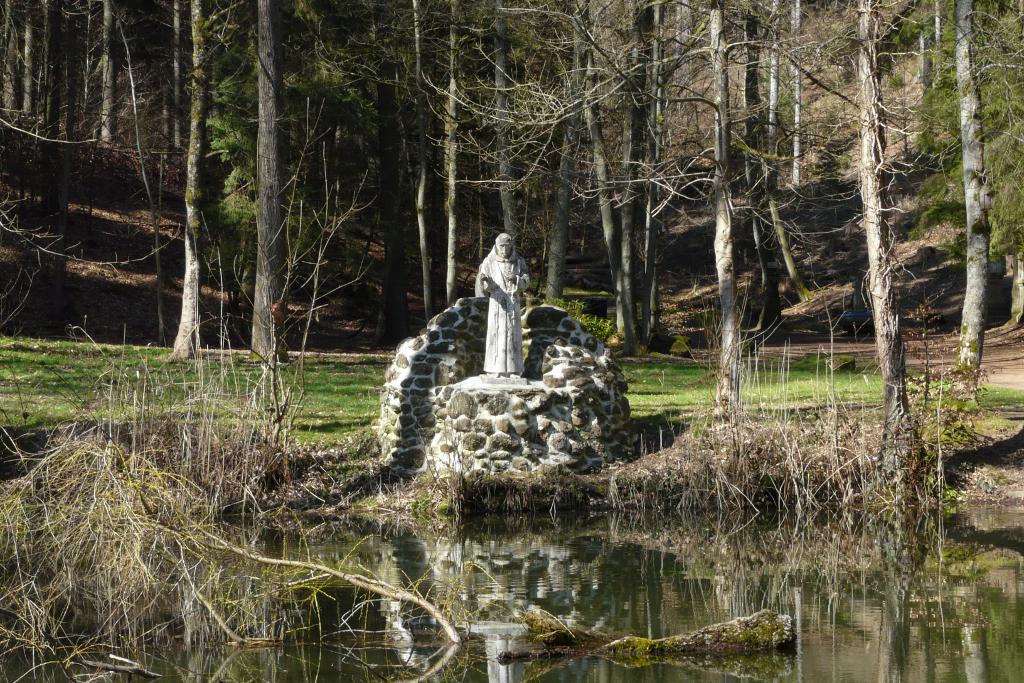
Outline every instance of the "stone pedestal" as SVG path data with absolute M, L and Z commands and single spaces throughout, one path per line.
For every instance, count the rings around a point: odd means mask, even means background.
M 438 470 L 468 473 L 584 472 L 629 455 L 633 442 L 628 428 L 629 406 L 621 370 L 601 343 L 562 310 L 547 305 L 528 310 L 524 316 L 524 341 L 527 347 L 525 378 L 501 378 L 482 375 L 482 326 L 486 299 L 464 299 L 432 320 L 423 334 L 402 343 L 386 378 L 378 430 L 383 456 L 395 467 L 409 471 Z

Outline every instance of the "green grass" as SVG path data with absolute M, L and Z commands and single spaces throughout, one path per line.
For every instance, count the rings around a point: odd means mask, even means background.
M 112 410 L 108 397 L 129 385 L 147 382 L 176 409 L 186 394 L 186 387 L 200 384 L 196 363 L 169 363 L 167 349 L 20 338 L 0 338 L 0 426 L 11 428 L 45 428 L 75 420 L 89 420 L 108 416 Z M 334 442 L 371 425 L 378 415 L 378 392 L 389 359 L 381 355 L 310 355 L 306 360 L 293 433 L 301 442 Z M 846 405 L 878 405 L 882 384 L 872 367 L 829 372 L 823 359 L 809 356 L 791 362 L 769 361 L 748 362 L 744 370 L 744 400 L 747 405 L 774 410 L 808 407 L 827 403 L 832 395 Z M 690 360 L 658 359 L 624 362 L 633 414 L 641 418 L 662 418 L 673 421 L 708 410 L 714 397 L 714 376 L 706 367 Z M 224 379 L 212 383 L 225 389 L 224 400 L 243 400 L 261 371 L 242 354 L 235 354 L 222 363 L 212 359 L 201 366 L 208 379 L 216 372 Z M 995 410 L 1024 405 L 1024 392 L 988 386 L 980 398 L 981 407 Z M 284 370 L 286 380 L 295 381 L 299 366 L 294 360 Z
M 227 400 L 243 401 L 262 371 L 243 354 L 234 354 L 224 360 L 211 359 L 202 364 L 169 362 L 167 349 L 158 348 L 0 337 L 0 427 L 34 429 L 51 427 L 71 421 L 109 417 L 111 400 L 126 383 L 148 383 L 174 409 L 183 409 L 186 392 L 203 382 Z M 370 425 L 377 416 L 379 387 L 385 367 L 385 359 L 372 356 L 309 356 L 305 362 L 303 382 L 297 382 L 298 364 L 293 361 L 284 368 L 284 378 L 298 388 L 294 400 L 300 407 L 296 412 L 294 434 L 303 442 L 334 441 Z
M 836 401 L 850 405 L 874 404 L 879 402 L 881 394 L 881 381 L 874 369 L 830 372 L 823 357 L 807 356 L 796 361 L 768 360 L 748 360 L 745 364 L 741 382 L 744 402 L 747 406 L 770 410 L 804 408 L 827 404 L 833 395 Z M 715 377 L 708 368 L 691 361 L 660 360 L 628 361 L 624 366 L 630 386 L 630 399 L 634 414 L 641 417 L 691 415 L 708 409 L 715 398 Z

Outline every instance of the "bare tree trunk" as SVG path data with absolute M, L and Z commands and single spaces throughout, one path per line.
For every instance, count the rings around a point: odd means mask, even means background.
M 458 39 L 457 22 L 459 9 L 458 0 L 450 0 L 449 43 L 449 82 L 445 125 L 446 133 L 445 156 L 446 180 L 446 198 L 445 205 L 448 221 L 446 272 L 446 301 L 448 306 L 454 305 L 457 295 L 457 175 L 458 153 L 458 85 L 457 76 L 458 54 Z
M 101 121 L 100 140 L 110 144 L 116 131 L 115 105 L 116 93 L 116 73 L 113 53 L 114 47 L 114 33 L 115 13 L 114 0 L 103 0 L 103 18 L 101 56 L 103 80 L 102 85 Z
M 639 195 L 637 191 L 643 146 L 643 129 L 645 121 L 644 98 L 644 84 L 645 66 L 642 54 L 645 40 L 643 26 L 647 9 L 638 3 L 632 9 L 633 32 L 630 61 L 630 66 L 623 89 L 627 115 L 624 121 L 622 150 L 623 154 L 623 169 L 625 177 L 620 211 L 621 239 L 621 277 L 622 293 L 620 299 L 622 322 L 620 328 L 623 344 L 622 353 L 627 356 L 635 355 L 638 350 L 634 306 L 633 245 Z
M 28 9 L 25 15 L 25 25 L 22 58 L 23 62 L 22 111 L 25 115 L 30 116 L 35 112 L 35 67 L 34 60 L 35 56 L 34 49 L 34 12 Z
M 802 75 L 800 70 L 801 58 L 799 49 L 802 19 L 801 12 L 801 0 L 792 0 L 791 24 L 792 50 L 791 54 L 793 83 L 794 113 L 792 141 L 793 147 L 792 185 L 797 185 L 801 184 L 801 137 Z
M 613 200 L 599 108 L 594 90 L 597 86 L 599 80 L 594 62 L 593 50 L 588 50 L 587 63 L 589 99 L 584 109 L 589 136 L 591 140 L 593 161 L 597 182 L 597 193 L 604 239 L 608 255 L 609 265 L 616 296 L 618 329 L 622 329 L 624 324 L 622 294 L 623 290 L 619 235 L 612 204 Z
M 989 241 L 991 232 L 988 216 L 990 197 L 985 175 L 984 146 L 982 135 L 980 92 L 973 61 L 973 22 L 974 0 L 955 0 L 955 60 L 960 104 L 961 140 L 967 235 L 966 270 L 967 280 L 963 306 L 958 363 L 960 367 L 975 372 L 980 368 L 986 322 Z
M 649 178 L 647 184 L 647 197 L 645 210 L 644 241 L 644 266 L 641 311 L 641 338 L 644 344 L 648 344 L 656 321 L 657 303 L 657 274 L 656 269 L 658 238 L 662 230 L 661 222 L 656 213 L 660 202 L 659 177 Z M 662 63 L 663 49 L 661 32 L 664 16 L 664 6 L 656 5 L 650 9 L 653 18 L 649 82 L 650 98 L 647 124 L 649 165 L 655 175 L 661 161 L 664 108 L 664 91 Z
M 63 46 L 63 30 L 64 0 L 43 0 L 44 16 L 44 51 L 43 56 L 44 60 L 40 70 L 40 81 L 42 85 L 41 104 L 44 134 L 55 141 L 60 135 L 60 123 L 65 80 L 61 76 L 61 50 Z M 45 159 L 40 162 L 43 171 L 40 175 L 41 186 L 40 193 L 43 197 L 47 210 L 55 213 L 59 212 L 59 188 L 54 185 L 51 179 L 59 175 L 63 157 L 61 144 L 54 142 L 49 142 L 44 145 Z
M 881 479 L 894 484 L 898 494 L 904 490 L 906 470 L 911 465 L 913 432 L 906 387 L 905 366 L 905 351 L 902 339 L 896 285 L 895 234 L 885 212 L 890 208 L 886 194 L 884 109 L 881 99 L 880 69 L 878 64 L 879 14 L 875 0 L 859 0 L 858 53 L 860 153 L 859 166 L 860 189 L 863 207 L 863 221 L 869 255 L 869 283 L 879 363 L 884 386 L 884 423 L 881 459 Z
M 172 7 L 173 15 L 173 95 L 171 111 L 172 144 L 175 149 L 180 149 L 182 140 L 181 125 L 182 79 L 181 71 L 182 67 L 181 28 L 181 0 L 174 0 Z
M 546 296 L 549 300 L 561 299 L 564 291 L 566 259 L 569 237 L 572 191 L 572 176 L 575 166 L 573 157 L 578 138 L 578 129 L 579 125 L 578 114 L 572 114 L 565 122 L 564 127 L 562 149 L 559 168 L 559 183 L 555 224 L 549 244 Z
M 16 109 L 15 98 L 16 62 L 18 51 L 18 38 L 13 19 L 14 7 L 14 0 L 4 0 L 4 12 L 2 40 L 0 47 L 3 51 L 2 58 L 2 71 L 0 75 L 3 79 L 3 84 L 0 102 L 5 109 L 12 110 Z
M 1013 273 L 1011 295 L 1011 310 L 1008 325 L 1013 326 L 1019 326 L 1024 325 L 1024 249 L 1019 249 L 1014 259 Z
M 415 61 L 417 135 L 418 171 L 415 204 L 417 218 L 421 264 L 422 291 L 425 319 L 431 319 L 434 309 L 431 281 L 430 254 L 426 214 L 426 192 L 428 176 L 427 105 L 423 74 L 422 53 L 422 20 L 420 0 L 412 0 L 414 25 Z
M 281 83 L 281 0 L 258 0 L 258 137 L 257 141 L 258 227 L 257 262 L 252 331 L 252 352 L 268 363 L 277 357 L 278 341 L 279 333 L 272 309 L 281 300 L 285 263 L 285 240 L 281 201 L 281 162 L 278 123 Z
M 692 38 L 693 22 L 691 4 L 692 0 L 678 0 L 678 26 L 677 31 L 680 48 L 678 63 L 679 81 L 685 84 L 689 82 L 690 73 L 689 60 L 690 42 Z
M 579 140 L 582 99 L 584 87 L 582 80 L 585 67 L 584 63 L 585 55 L 583 28 L 584 16 L 578 16 L 574 22 L 574 49 L 573 72 L 570 77 L 571 91 L 571 111 L 564 124 L 562 149 L 559 168 L 559 184 L 555 224 L 549 246 L 546 297 L 550 299 L 559 299 L 564 295 L 566 256 L 568 248 L 573 187 L 572 176 L 575 169 L 574 157 Z
M 495 0 L 495 56 L 494 61 L 495 101 L 499 191 L 502 208 L 504 232 L 515 236 L 517 228 L 515 200 L 512 187 L 513 178 L 509 147 L 508 79 L 507 66 L 508 40 L 507 23 L 503 7 L 503 0 Z
M 739 414 L 741 407 L 740 372 L 740 331 L 734 258 L 730 188 L 731 171 L 729 153 L 731 134 L 727 45 L 724 27 L 725 0 L 716 0 L 711 10 L 709 27 L 716 113 L 715 138 L 715 232 L 714 247 L 721 313 L 720 361 L 716 398 L 717 410 L 723 416 L 733 418 Z
M 211 75 L 208 60 L 208 17 L 206 11 L 206 0 L 191 0 L 191 27 L 193 43 L 193 65 L 191 79 L 190 133 L 186 161 L 186 188 L 185 197 L 186 219 L 183 233 L 185 246 L 185 266 L 183 280 L 181 315 L 171 357 L 175 359 L 187 359 L 195 356 L 201 348 L 200 323 L 201 282 L 199 248 L 202 220 L 201 209 L 205 190 L 202 172 L 207 146 L 207 120 L 209 108 Z
M 573 72 L 570 77 L 572 110 L 564 123 L 562 155 L 560 159 L 558 200 L 555 225 L 550 244 L 546 293 L 547 299 L 560 299 L 564 294 L 566 258 L 569 240 L 573 187 L 572 176 L 575 170 L 575 155 L 580 136 L 581 121 L 585 95 L 586 49 L 584 30 L 588 17 L 585 5 L 580 14 L 574 18 Z
M 54 292 L 54 306 L 57 313 L 57 319 L 63 320 L 66 303 L 65 299 L 66 259 L 65 251 L 67 231 L 69 219 L 70 187 L 72 175 L 73 144 L 66 144 L 61 146 L 60 174 L 58 194 L 59 217 L 58 222 L 58 237 L 55 250 L 56 254 L 56 266 Z M 67 23 L 64 38 L 64 67 L 63 71 L 66 105 L 64 115 L 65 141 L 75 140 L 78 93 L 78 74 L 75 62 L 77 55 L 78 37 L 72 14 L 64 18 Z
M 927 30 L 923 30 L 919 37 L 920 76 L 920 80 L 924 89 L 929 89 L 932 85 L 932 66 L 931 43 L 931 37 Z
M 398 210 L 400 134 L 399 106 L 396 94 L 397 64 L 387 56 L 379 66 L 380 77 L 377 83 L 378 164 L 378 215 L 383 227 L 385 246 L 382 321 L 377 341 L 396 342 L 409 335 L 407 293 L 405 274 L 405 237 Z M 377 37 L 386 49 L 390 48 L 390 27 L 395 20 L 391 2 L 382 0 L 378 5 Z
M 158 345 L 166 344 L 164 306 L 164 296 L 165 284 L 162 263 L 161 222 L 158 206 L 162 205 L 162 200 L 156 198 L 162 192 L 163 178 L 163 158 L 160 162 L 158 194 L 154 195 L 147 171 L 147 158 L 143 146 L 138 99 L 129 45 L 122 29 L 120 35 L 125 50 L 128 82 L 130 91 L 137 155 L 144 189 L 149 205 L 153 238 L 153 252 L 155 267 L 155 292 L 158 333 Z
M 752 209 L 750 214 L 751 226 L 761 277 L 761 305 L 756 326 L 759 331 L 770 328 L 781 319 L 781 310 L 777 275 L 762 216 L 765 191 L 763 183 L 767 182 L 767 163 L 748 153 L 745 157 L 745 179 Z M 763 146 L 763 120 L 759 87 L 760 73 L 760 25 L 755 13 L 747 13 L 745 24 L 746 57 L 744 89 L 745 123 L 745 135 L 748 146 L 757 151 Z
M 773 228 L 787 270 L 787 274 L 799 299 L 803 301 L 809 298 L 810 293 L 797 268 L 788 233 L 779 213 L 776 195 L 778 188 L 778 171 L 774 161 L 767 161 L 768 171 L 766 179 L 766 190 Z M 774 155 L 778 155 L 779 133 L 780 72 L 781 68 L 781 46 L 779 26 L 780 0 L 773 0 L 771 9 L 772 25 L 772 40 L 769 58 L 768 142 L 768 149 Z

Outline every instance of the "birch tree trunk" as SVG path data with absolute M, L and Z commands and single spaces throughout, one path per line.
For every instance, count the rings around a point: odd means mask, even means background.
M 454 305 L 457 295 L 457 171 L 458 149 L 458 92 L 457 85 L 458 43 L 457 21 L 459 8 L 458 0 L 450 0 L 449 43 L 449 81 L 445 127 L 446 131 L 445 157 L 446 179 L 446 196 L 445 205 L 448 221 L 447 245 L 446 298 L 448 306 Z
M 711 10 L 709 26 L 716 115 L 714 148 L 715 160 L 714 192 L 715 196 L 715 229 L 714 248 L 720 303 L 721 326 L 719 367 L 716 398 L 717 411 L 721 417 L 736 418 L 741 408 L 740 369 L 740 330 L 735 273 L 730 188 L 731 171 L 729 150 L 731 137 L 727 43 L 724 28 L 724 16 L 725 0 L 716 0 Z
M 801 141 L 802 83 L 800 45 L 800 38 L 802 22 L 801 7 L 801 0 L 793 0 L 791 12 L 792 62 L 793 92 L 793 111 L 794 115 L 792 140 L 793 148 L 792 182 L 794 186 L 801 184 L 801 166 L 802 158 Z
M 858 42 L 859 116 L 860 141 L 859 160 L 859 179 L 863 216 L 869 259 L 869 286 L 879 363 L 884 386 L 884 421 L 881 460 L 881 481 L 892 482 L 898 494 L 904 490 L 906 471 L 911 463 L 913 432 L 906 387 L 905 356 L 896 288 L 895 234 L 885 212 L 890 208 L 886 193 L 884 108 L 881 97 L 880 70 L 878 60 L 879 24 L 880 19 L 876 0 L 859 0 Z
M 267 363 L 277 358 L 279 331 L 271 309 L 281 300 L 285 262 L 285 238 L 280 197 L 281 189 L 280 149 L 278 125 L 281 82 L 281 0 L 258 0 L 258 96 L 257 180 L 258 184 L 257 259 L 252 332 L 252 352 Z
M 102 78 L 101 122 L 100 137 L 101 141 L 107 143 L 111 142 L 116 131 L 115 107 L 116 91 L 116 73 L 113 53 L 115 13 L 114 0 L 103 0 L 103 17 L 101 50 Z
M 991 230 L 988 218 L 989 192 L 985 175 L 984 146 L 982 135 L 980 91 L 973 61 L 973 22 L 974 0 L 955 0 L 955 60 L 959 95 L 963 176 L 966 213 L 967 242 L 966 263 L 966 287 L 963 305 L 958 362 L 959 367 L 977 373 L 981 362 L 986 321 L 989 241 Z
M 421 277 L 425 319 L 430 319 L 433 315 L 434 306 L 431 284 L 430 251 L 428 241 L 428 233 L 426 215 L 426 192 L 428 176 L 427 109 L 422 60 L 422 20 L 420 0 L 412 0 L 414 28 L 415 68 L 416 91 L 415 98 L 417 125 L 418 175 L 415 200 L 421 261 Z
M 756 327 L 760 331 L 772 327 L 781 319 L 781 313 L 777 274 L 762 215 L 764 207 L 765 185 L 767 181 L 767 162 L 763 158 L 759 159 L 748 153 L 745 157 L 745 178 L 751 204 L 750 221 L 761 277 L 761 304 Z M 746 50 L 744 90 L 745 122 L 745 134 L 747 146 L 759 151 L 763 145 L 764 118 L 761 109 L 762 104 L 759 87 L 760 77 L 760 57 L 761 30 L 757 16 L 752 12 L 747 14 L 744 25 Z
M 507 23 L 503 6 L 503 0 L 495 0 L 495 50 L 494 65 L 495 102 L 499 192 L 502 209 L 504 232 L 515 237 L 517 230 L 515 200 L 512 187 L 513 177 L 509 146 L 509 105 L 508 94 L 509 80 L 507 70 L 508 36 Z
M 201 348 L 200 325 L 201 280 L 199 250 L 202 219 L 201 209 L 205 190 L 202 171 L 207 147 L 207 122 L 210 99 L 211 66 L 208 62 L 208 19 L 205 0 L 191 0 L 191 27 L 193 46 L 193 66 L 191 76 L 190 134 L 186 160 L 185 224 L 184 228 L 185 262 L 183 281 L 181 314 L 171 356 L 174 360 L 195 357 Z

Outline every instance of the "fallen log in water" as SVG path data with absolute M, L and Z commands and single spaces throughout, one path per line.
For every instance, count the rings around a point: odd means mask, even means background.
M 160 674 L 151 671 L 144 668 L 141 664 L 113 655 L 108 655 L 113 659 L 117 660 L 125 663 L 119 664 L 87 660 L 78 660 L 78 664 L 90 668 L 111 673 L 119 673 L 128 674 L 131 676 L 137 675 L 143 678 L 152 679 L 161 678 Z
M 541 647 L 520 652 L 503 652 L 498 659 L 504 662 L 523 660 L 598 655 L 627 658 L 651 658 L 685 656 L 731 655 L 771 651 L 793 644 L 795 637 L 791 617 L 766 609 L 749 616 L 707 626 L 691 633 L 655 639 L 633 636 L 614 638 L 593 632 L 569 627 L 550 614 L 538 609 L 532 609 L 517 616 L 530 632 L 534 642 Z

